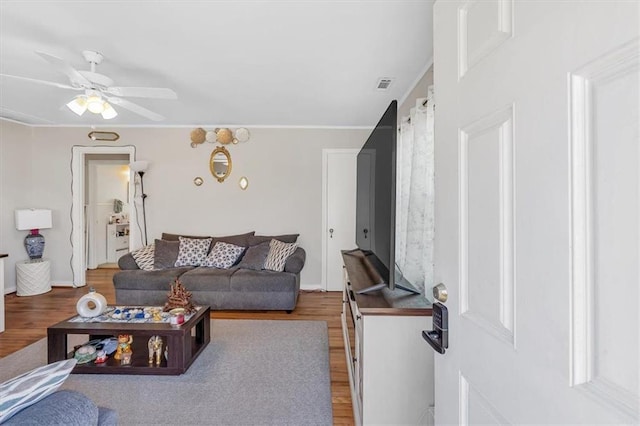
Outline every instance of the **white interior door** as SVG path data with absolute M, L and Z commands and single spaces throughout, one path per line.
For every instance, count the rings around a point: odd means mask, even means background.
M 324 194 L 323 247 L 324 251 L 323 260 L 323 280 L 324 288 L 328 291 L 342 291 L 342 260 L 340 251 L 355 248 L 355 212 L 356 190 L 356 162 L 358 150 L 352 149 L 334 149 L 323 151 L 323 172 Z
M 436 398 L 435 415 L 436 424 L 584 424 L 640 422 L 639 281 L 640 200 L 639 99 L 639 1 L 456 1 L 437 1 L 434 12 L 436 112 L 435 120 L 436 196 L 435 280 L 448 286 L 450 348 L 445 355 L 435 355 Z

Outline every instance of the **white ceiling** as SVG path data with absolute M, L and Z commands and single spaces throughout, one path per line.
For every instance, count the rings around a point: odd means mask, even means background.
M 34 52 L 41 51 L 62 58 L 79 70 L 88 70 L 80 51 L 97 50 L 106 57 L 96 71 L 110 77 L 116 86 L 169 87 L 178 94 L 178 100 L 127 98 L 167 118 L 157 123 L 116 106 L 119 116 L 109 121 L 88 112 L 79 117 L 64 107 L 79 92 L 4 77 L 0 79 L 0 116 L 32 125 L 185 126 L 206 125 L 372 127 L 392 99 L 402 100 L 432 62 L 432 0 L 286 1 L 2 1 L 0 5 L 0 73 L 68 84 L 69 80 Z M 375 90 L 379 77 L 393 77 L 394 81 L 388 91 Z

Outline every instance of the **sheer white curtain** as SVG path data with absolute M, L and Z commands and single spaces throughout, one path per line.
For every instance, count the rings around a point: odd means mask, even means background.
M 415 107 L 411 109 L 410 117 L 402 117 L 398 142 L 397 160 L 396 239 L 396 263 L 404 277 L 418 289 L 430 290 L 433 285 L 434 200 L 434 115 L 433 86 L 428 89 L 428 96 L 417 100 Z

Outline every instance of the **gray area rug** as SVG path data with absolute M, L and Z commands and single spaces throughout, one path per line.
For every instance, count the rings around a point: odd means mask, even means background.
M 61 388 L 82 391 L 97 404 L 117 410 L 121 425 L 331 425 L 332 421 L 328 335 L 326 321 L 224 320 L 212 320 L 212 341 L 185 374 L 179 376 L 71 375 Z M 46 362 L 46 338 L 0 360 L 0 383 Z

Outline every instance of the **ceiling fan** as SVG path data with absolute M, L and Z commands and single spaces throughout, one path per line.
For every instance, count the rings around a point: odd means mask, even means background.
M 69 84 L 65 84 L 6 74 L 0 74 L 2 76 L 71 90 L 82 91 L 83 94 L 78 95 L 66 105 L 71 111 L 81 116 L 87 110 L 95 114 L 101 114 L 104 119 L 112 119 L 118 115 L 112 105 L 116 105 L 154 121 L 162 121 L 164 117 L 137 104 L 122 98 L 129 97 L 164 99 L 177 99 L 177 95 L 173 90 L 166 88 L 138 87 L 123 87 L 113 86 L 113 80 L 105 75 L 96 72 L 96 66 L 102 62 L 103 57 L 102 53 L 87 50 L 82 52 L 84 58 L 90 65 L 90 71 L 77 70 L 64 60 L 49 54 L 37 51 L 36 53 L 50 64 L 69 78 Z

